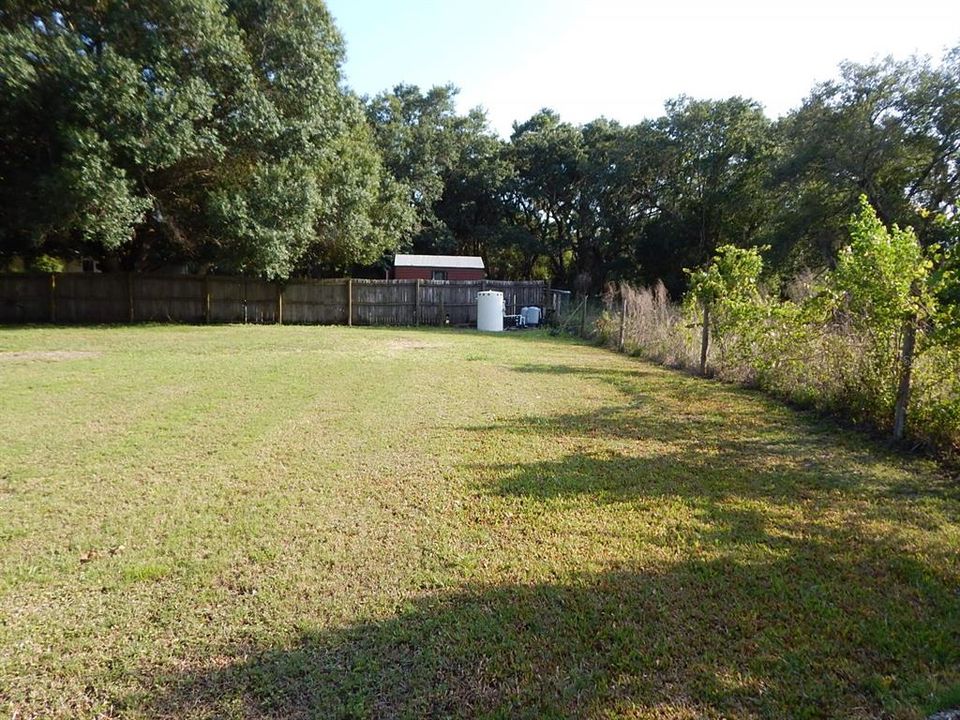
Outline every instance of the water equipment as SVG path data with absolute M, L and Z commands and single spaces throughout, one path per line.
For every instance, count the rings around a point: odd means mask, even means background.
M 521 315 L 523 318 L 523 324 L 528 327 L 536 327 L 540 325 L 541 319 L 541 309 L 536 306 L 532 306 L 528 307 L 521 308 Z
M 477 329 L 482 331 L 495 332 L 502 332 L 504 328 L 504 296 L 502 292 L 494 291 L 479 291 L 477 295 Z

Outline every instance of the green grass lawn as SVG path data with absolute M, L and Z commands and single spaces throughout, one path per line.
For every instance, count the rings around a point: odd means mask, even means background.
M 286 717 L 913 718 L 960 700 L 960 491 L 935 464 L 890 453 L 871 440 L 792 411 L 760 395 L 664 370 L 608 352 L 539 334 L 487 336 L 456 331 L 252 326 L 0 329 L 0 717 Z

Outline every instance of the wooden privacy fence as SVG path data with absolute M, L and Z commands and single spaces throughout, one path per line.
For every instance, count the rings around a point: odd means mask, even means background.
M 517 313 L 522 306 L 544 306 L 546 285 L 540 281 L 493 281 L 363 280 L 354 279 L 290 280 L 283 283 L 237 277 L 90 273 L 38 275 L 37 274 L 0 274 L 0 323 L 14 324 L 33 323 L 88 324 L 138 322 L 342 324 L 374 325 L 475 324 L 477 291 L 492 290 L 503 291 L 508 313 Z

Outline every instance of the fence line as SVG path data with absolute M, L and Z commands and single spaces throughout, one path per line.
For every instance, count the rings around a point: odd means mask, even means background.
M 294 279 L 281 283 L 241 277 L 93 273 L 25 274 L 0 274 L 0 324 L 46 323 L 83 324 L 146 322 L 385 325 L 464 325 L 476 323 L 476 293 L 482 290 L 503 291 L 508 314 L 526 306 L 545 306 L 547 286 L 541 281 L 442 281 L 426 280 Z

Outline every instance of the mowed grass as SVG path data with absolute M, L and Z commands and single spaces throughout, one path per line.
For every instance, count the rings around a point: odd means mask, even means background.
M 960 697 L 960 501 L 956 482 L 930 461 L 896 455 L 865 438 L 788 409 L 763 396 L 654 367 L 608 352 L 536 333 L 493 336 L 457 331 L 286 327 L 133 327 L 92 329 L 0 329 L 0 714 L 16 717 L 265 717 L 917 718 Z

